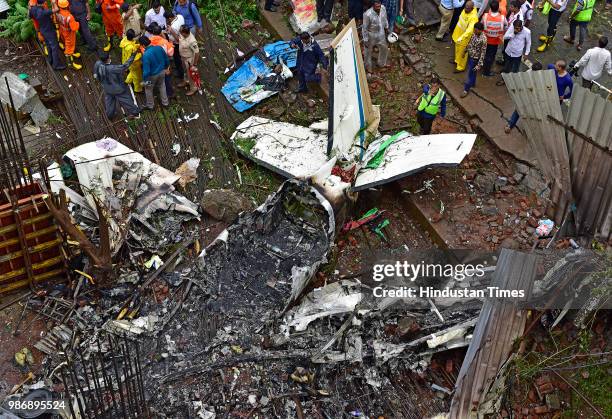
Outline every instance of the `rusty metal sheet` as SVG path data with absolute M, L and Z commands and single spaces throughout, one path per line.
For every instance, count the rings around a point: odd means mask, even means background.
M 547 179 L 551 184 L 551 193 L 550 198 L 552 205 L 550 212 L 557 223 L 561 223 L 571 201 L 571 193 L 570 172 L 567 141 L 564 128 L 548 119 L 548 115 L 560 121 L 564 120 L 557 91 L 555 74 L 553 70 L 542 70 L 517 73 L 507 73 L 502 75 L 510 95 L 516 106 L 526 133 L 531 150 L 535 154 L 541 169 Z
M 612 103 L 584 88 L 576 86 L 573 91 L 571 103 L 566 120 L 569 129 L 568 138 L 572 186 L 576 208 L 576 224 L 578 233 L 606 241 L 612 238 L 612 166 Z M 570 131 L 574 130 L 592 140 L 594 145 L 578 135 Z
M 454 397 L 451 402 L 450 419 L 463 419 L 476 416 L 476 411 L 484 399 L 497 374 L 499 368 L 508 357 L 515 339 L 522 335 L 525 326 L 526 312 L 518 309 L 515 301 L 494 301 L 487 299 L 484 304 L 476 325 L 471 343 L 468 349 L 456 381 Z M 530 296 L 536 272 L 537 255 L 502 249 L 494 275 L 492 285 L 506 290 L 525 290 L 526 298 Z

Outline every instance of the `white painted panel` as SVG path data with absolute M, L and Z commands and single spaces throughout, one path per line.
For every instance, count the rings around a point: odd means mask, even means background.
M 346 156 L 359 151 L 353 144 L 362 144 L 365 138 L 363 130 L 367 125 L 362 94 L 360 86 L 358 66 L 355 45 L 358 39 L 354 24 L 347 27 L 345 32 L 341 34 L 334 40 L 333 101 L 333 142 L 332 153 L 341 156 Z
M 307 177 L 313 174 L 327 162 L 327 134 L 318 132 L 310 128 L 282 122 L 277 122 L 269 119 L 252 116 L 239 125 L 232 135 L 231 139 L 238 150 L 249 158 L 275 172 L 289 178 L 294 177 L 300 178 Z M 254 140 L 256 144 L 249 149 L 244 147 L 246 140 Z
M 476 138 L 476 134 L 445 134 L 418 136 L 411 136 L 407 133 L 400 137 L 387 148 L 383 161 L 379 167 L 374 169 L 365 168 L 366 164 L 376 153 L 380 146 L 389 136 L 382 137 L 373 142 L 366 151 L 363 161 L 364 166 L 357 175 L 353 190 L 355 191 L 390 182 L 432 166 L 457 166 L 471 150 Z

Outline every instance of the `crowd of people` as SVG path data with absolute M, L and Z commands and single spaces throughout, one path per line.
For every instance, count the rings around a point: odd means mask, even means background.
M 535 9 L 547 16 L 547 26 L 538 39 L 542 42 L 535 50 L 542 53 L 549 48 L 556 36 L 559 20 L 569 6 L 569 0 L 542 0 L 537 6 L 534 0 L 441 0 L 439 6 L 440 24 L 434 39 L 444 43 L 450 38 L 454 47 L 454 57 L 449 61 L 455 66 L 454 73 L 467 73 L 461 98 L 466 97 L 476 84 L 478 72 L 484 77 L 492 77 L 496 75 L 492 68 L 496 62 L 504 73 L 519 73 L 523 61 L 533 70 L 543 68 L 537 60 L 529 61 L 532 45 L 533 18 Z M 377 65 L 382 68 L 387 67 L 389 35 L 393 32 L 396 20 L 414 24 L 414 4 L 412 0 L 373 0 L 370 7 L 357 16 L 350 16 L 361 22 L 366 70 L 369 74 L 373 69 L 373 52 L 378 49 Z M 607 37 L 600 36 L 596 47 L 590 48 L 574 66 L 577 71 L 581 67 L 582 86 L 588 88 L 606 72 L 612 76 L 612 62 Z M 422 95 L 416 100 L 417 118 L 422 134 L 430 133 L 433 120 L 438 115 L 445 116 L 446 93 L 440 88 L 440 81 L 436 78 L 424 86 Z M 592 18 L 596 0 L 576 0 L 568 14 L 569 32 L 563 39 L 567 43 L 576 45 L 578 51 L 582 50 L 586 39 L 588 25 Z M 560 60 L 546 67 L 555 71 L 561 101 L 570 98 L 573 84 L 566 61 Z M 506 128 L 508 134 L 515 125 L 519 116 L 515 113 Z M 496 84 L 500 86 L 505 83 L 501 76 Z M 576 29 L 580 31 L 576 42 Z M 501 48 L 501 53 L 498 59 L 498 52 Z M 406 12 L 406 18 L 401 17 Z
M 103 84 L 107 97 L 107 113 L 110 119 L 115 115 L 117 102 L 123 104 L 133 93 L 145 92 L 147 109 L 154 108 L 154 91 L 158 91 L 161 104 L 165 106 L 174 94 L 171 69 L 182 80 L 177 87 L 188 87 L 187 96 L 198 91 L 194 77 L 200 56 L 195 34 L 202 29 L 202 20 L 197 7 L 191 0 L 176 0 L 172 10 L 165 10 L 158 0 L 154 0 L 141 20 L 140 3 L 129 4 L 126 0 L 96 0 L 95 13 L 101 13 L 106 35 L 105 45 L 100 48 L 88 27 L 92 12 L 86 0 L 29 0 L 30 15 L 53 69 L 65 69 L 65 63 L 77 70 L 83 67 L 74 60 L 81 56 L 76 50 L 76 31 L 80 32 L 82 40 L 90 51 L 98 51 L 100 60 L 96 63 L 95 77 Z M 479 72 L 483 77 L 495 77 L 494 64 L 500 65 L 502 73 L 517 73 L 523 62 L 530 63 L 534 11 L 539 9 L 547 18 L 547 27 L 541 31 L 539 52 L 545 52 L 555 39 L 560 18 L 569 7 L 569 0 L 542 0 L 537 6 L 534 0 L 441 0 L 438 8 L 442 19 L 434 39 L 440 42 L 451 40 L 454 46 L 454 57 L 451 61 L 457 73 L 467 72 L 461 97 L 466 97 L 476 84 Z M 388 67 L 389 43 L 398 22 L 415 25 L 414 0 L 348 0 L 348 13 L 361 27 L 366 72 L 370 75 L 374 68 L 373 55 L 377 52 L 376 65 L 381 68 Z M 297 75 L 299 82 L 298 92 L 305 92 L 309 82 L 319 82 L 318 66 L 327 67 L 327 60 L 312 34 L 303 33 L 292 41 L 292 46 L 298 49 Z M 589 88 L 605 71 L 612 76 L 612 66 L 607 38 L 601 36 L 596 47 L 588 50 L 574 66 L 582 69 L 582 86 Z M 429 134 L 434 117 L 445 114 L 446 97 L 438 79 L 424 86 L 423 93 L 416 101 L 418 119 L 422 134 Z M 571 12 L 567 13 L 569 33 L 562 39 L 582 50 L 596 0 L 575 0 Z M 330 21 L 334 0 L 317 0 L 317 19 L 324 24 Z M 567 80 L 568 63 L 560 60 L 550 66 L 559 78 Z M 109 52 L 116 44 L 122 49 L 121 65 L 113 65 Z M 266 0 L 264 8 L 273 12 L 278 4 L 277 0 Z M 571 85 L 559 95 L 565 99 L 571 95 Z M 127 108 L 129 114 L 136 115 L 139 108 Z M 516 124 L 513 118 L 506 129 L 507 133 Z M 121 71 L 127 72 L 127 77 L 114 77 Z M 60 60 L 61 49 L 67 59 Z M 499 78 L 497 85 L 503 85 L 503 79 Z
M 75 61 L 81 54 L 77 52 L 76 35 L 79 31 L 82 41 L 89 51 L 97 53 L 99 58 L 94 67 L 94 77 L 100 81 L 104 89 L 107 117 L 114 117 L 118 104 L 131 116 L 137 116 L 141 109 L 137 106 L 132 92 L 139 93 L 144 91 L 146 98 L 145 109 L 154 109 L 154 90 L 158 90 L 162 106 L 168 106 L 168 99 L 174 95 L 172 73 L 180 79 L 176 87 L 188 87 L 187 95 L 194 95 L 198 90 L 196 83 L 198 62 L 200 57 L 198 45 L 195 35 L 202 30 L 202 20 L 196 5 L 189 0 L 176 0 L 172 10 L 165 10 L 158 0 L 153 0 L 151 7 L 144 15 L 143 23 L 140 12 L 141 4 L 135 3 L 131 4 L 123 0 L 97 0 L 94 12 L 101 14 L 106 36 L 105 44 L 101 47 L 89 28 L 92 12 L 87 0 L 41 0 L 29 0 L 29 13 L 37 33 L 37 38 L 43 45 L 43 50 L 53 69 L 62 71 L 68 65 L 78 71 L 83 65 Z M 110 50 L 117 45 L 121 50 L 121 65 L 113 65 Z M 66 59 L 60 58 L 62 49 Z

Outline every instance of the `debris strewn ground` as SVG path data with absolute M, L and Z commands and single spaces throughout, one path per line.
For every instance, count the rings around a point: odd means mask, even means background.
M 104 417 L 425 418 L 471 408 L 471 415 L 493 414 L 501 418 L 610 417 L 610 238 L 575 233 L 571 206 L 561 223 L 549 211 L 559 201 L 520 129 L 506 138 L 500 130 L 514 105 L 505 91 L 494 104 L 492 80 L 480 80 L 472 96 L 461 102 L 455 93 L 461 81 L 446 62 L 453 47 L 433 41 L 436 5 L 428 0 L 417 29 L 398 21 L 399 40 L 390 47 L 389 66 L 360 79 L 361 57 L 354 56 L 358 89 L 367 82 L 375 128 L 360 126 L 348 134 L 351 152 L 329 155 L 328 130 L 334 123 L 364 123 L 352 113 L 367 101 L 360 97 L 347 109 L 331 111 L 327 73 L 322 88 L 295 94 L 296 77 L 277 79 L 265 59 L 282 55 L 293 69 L 293 51 L 287 42 L 276 42 L 274 31 L 286 40 L 294 34 L 287 24 L 291 3 L 314 6 L 315 1 L 282 1 L 278 13 L 261 11 L 273 27 L 270 33 L 256 17 L 256 2 L 242 1 L 226 9 L 208 0 L 199 6 L 207 15 L 200 40 L 202 92 L 190 97 L 179 91 L 169 108 L 143 112 L 138 120 L 105 118 L 99 83 L 91 76 L 96 54 L 83 52 L 83 71 L 52 72 L 36 43 L 0 39 L 0 100 L 7 105 L 4 77 L 11 79 L 17 105 L 3 107 L 0 117 L 0 190 L 0 286 L 22 277 L 21 290 L 0 294 L 0 416 L 34 417 L 39 414 L 14 407 L 17 400 L 63 400 L 63 417 Z M 379 164 L 407 156 L 423 144 L 388 150 L 418 132 L 413 103 L 433 74 L 440 75 L 450 95 L 447 117 L 435 119 L 433 134 L 446 134 L 458 159 L 429 167 L 420 160 L 393 173 L 389 184 L 375 179 L 356 186 L 356 178 L 366 165 L 358 156 L 379 154 Z M 465 272 L 438 273 L 415 282 L 396 272 L 377 279 L 373 266 L 401 261 L 417 266 L 483 264 L 483 276 L 465 278 Z M 322 26 L 315 35 L 326 52 L 347 21 L 346 2 L 337 2 L 330 22 Z M 589 46 L 595 33 L 609 33 L 610 12 L 598 3 Z M 571 60 L 578 52 L 560 40 L 540 58 L 544 63 L 562 54 Z M 486 294 L 502 283 L 511 291 L 525 290 L 523 298 L 511 300 Z M 292 173 L 263 158 L 271 156 L 299 166 L 298 179 L 285 179 Z M 317 157 L 309 147 L 294 153 L 297 142 L 310 134 L 319 140 Z M 51 249 L 47 242 L 39 220 L 49 220 L 57 237 Z M 377 295 L 381 289 L 408 293 L 426 288 L 433 296 Z M 222 90 L 248 72 L 248 90 Z M 593 132 L 588 146 L 609 158 Z M 39 189 L 24 198 L 15 193 L 34 184 Z M 244 123 L 255 124 L 256 135 L 246 138 Z M 538 14 L 533 35 L 546 24 Z M 41 279 L 35 276 L 44 269 L 53 274 Z

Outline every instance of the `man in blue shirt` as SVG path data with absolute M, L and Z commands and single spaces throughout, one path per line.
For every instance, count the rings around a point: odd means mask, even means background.
M 39 32 L 43 35 L 45 43 L 47 47 L 49 60 L 54 70 L 62 70 L 66 68 L 65 64 L 60 60 L 59 47 L 56 28 L 52 20 L 53 18 L 53 11 L 43 6 L 45 4 L 45 0 L 37 0 L 37 5 L 30 8 L 29 16 L 37 20 L 39 25 Z
M 557 60 L 555 64 L 550 64 L 546 67 L 555 71 L 556 81 L 560 103 L 565 99 L 569 99 L 571 96 L 573 88 L 573 81 L 571 75 L 567 71 L 567 65 L 565 61 L 560 59 L 561 60 Z
M 184 17 L 185 24 L 195 36 L 196 32 L 201 33 L 202 29 L 202 20 L 197 7 L 195 3 L 194 3 L 189 0 L 178 0 L 174 5 L 173 10 L 174 14 L 179 14 Z
M 303 93 L 308 91 L 307 82 L 314 82 L 319 83 L 321 80 L 321 75 L 316 72 L 319 62 L 326 70 L 328 65 L 328 61 L 319 45 L 313 37 L 307 32 L 303 32 L 296 38 L 291 41 L 291 47 L 299 50 L 298 51 L 296 69 L 297 70 L 299 83 L 298 93 Z
M 144 86 L 145 88 L 146 106 L 143 108 L 151 110 L 154 108 L 154 90 L 156 87 L 159 91 L 162 106 L 168 106 L 169 103 L 165 83 L 165 75 L 169 68 L 170 62 L 166 52 L 161 46 L 157 46 L 151 45 L 151 41 L 145 36 L 141 36 L 139 42 L 145 49 L 142 58 L 142 66 Z

